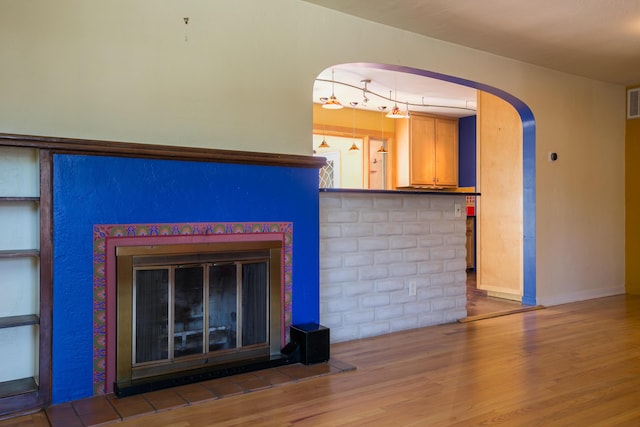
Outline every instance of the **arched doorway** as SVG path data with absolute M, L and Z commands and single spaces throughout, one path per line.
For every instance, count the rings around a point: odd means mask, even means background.
M 535 191 L 536 182 L 535 141 L 536 132 L 534 116 L 530 108 L 518 98 L 500 89 L 472 81 L 439 73 L 403 66 L 372 63 L 349 63 L 349 67 L 359 67 L 373 69 L 380 69 L 400 73 L 406 73 L 444 81 L 476 89 L 495 95 L 510 104 L 517 111 L 522 123 L 522 244 L 522 304 L 529 305 L 536 305 L 536 197 Z

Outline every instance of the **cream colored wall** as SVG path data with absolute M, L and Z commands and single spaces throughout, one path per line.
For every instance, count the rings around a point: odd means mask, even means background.
M 231 2 L 191 0 L 171 2 L 153 0 L 89 2 L 81 0 L 3 0 L 0 18 L 0 132 L 88 138 L 311 155 L 312 92 L 313 80 L 325 67 L 346 62 L 375 62 L 407 66 L 447 74 L 501 88 L 527 103 L 535 115 L 537 128 L 537 286 L 539 303 L 552 304 L 624 291 L 624 88 L 565 74 L 365 21 L 297 0 L 239 0 Z M 546 162 L 547 151 L 558 151 L 560 160 L 553 164 Z M 186 43 L 184 16 L 190 16 Z
M 523 292 L 523 181 L 522 177 L 523 165 L 522 159 L 523 147 L 522 122 L 515 108 L 498 97 L 479 90 L 478 95 L 477 144 L 479 167 L 479 174 L 476 189 L 483 195 L 477 199 L 477 287 L 488 291 L 490 295 L 521 301 Z

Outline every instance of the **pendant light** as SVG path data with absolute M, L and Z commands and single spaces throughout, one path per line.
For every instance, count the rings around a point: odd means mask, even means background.
M 349 148 L 349 152 L 352 152 L 359 151 L 359 147 L 356 145 L 355 140 L 355 107 L 356 107 L 358 103 L 356 102 L 349 102 L 352 107 L 352 146 Z
M 397 91 L 396 93 L 396 97 L 394 102 L 394 106 L 390 112 L 385 117 L 397 119 L 402 118 L 406 118 L 406 116 L 402 113 L 397 104 Z M 391 99 L 391 95 L 392 91 L 388 91 L 390 92 L 389 99 Z
M 327 143 L 326 138 L 326 125 L 324 121 L 324 118 L 322 118 L 323 122 L 323 139 L 321 143 L 319 144 L 318 149 L 326 149 L 330 148 L 330 145 Z
M 334 71 L 332 68 L 332 78 L 331 82 L 332 86 L 332 92 L 331 97 L 322 104 L 322 108 L 329 109 L 341 109 L 343 108 L 342 104 L 338 101 L 334 94 Z
M 384 137 L 384 117 L 385 119 L 384 112 L 387 106 L 382 106 L 378 107 L 381 112 L 381 141 L 382 143 L 380 147 L 377 151 L 379 153 L 383 154 L 387 154 L 388 152 L 385 146 L 386 142 L 385 138 Z

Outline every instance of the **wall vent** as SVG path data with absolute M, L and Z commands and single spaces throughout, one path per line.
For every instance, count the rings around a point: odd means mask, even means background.
M 627 92 L 627 119 L 640 118 L 640 88 L 633 89 L 629 89 Z

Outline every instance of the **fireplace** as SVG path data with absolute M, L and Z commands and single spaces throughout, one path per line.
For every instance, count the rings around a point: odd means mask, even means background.
M 52 403 L 56 404 L 87 397 L 115 393 L 117 365 L 116 247 L 241 241 L 280 240 L 282 245 L 280 348 L 288 346 L 291 326 L 319 321 L 319 261 L 317 168 L 303 166 L 297 161 L 307 159 L 298 156 L 290 163 L 275 167 L 262 163 L 265 156 L 238 156 L 238 162 L 214 161 L 199 156 L 193 161 L 162 158 L 130 157 L 120 154 L 111 156 L 100 151 L 100 155 L 53 154 L 53 244 L 54 248 L 52 334 L 53 356 L 51 378 Z M 92 239 L 86 234 L 92 230 Z
M 116 247 L 117 269 L 117 328 L 116 391 L 133 385 L 152 382 L 203 369 L 236 367 L 243 364 L 270 360 L 281 353 L 281 267 L 282 240 L 159 245 Z
M 300 356 L 282 350 L 288 343 L 291 320 L 292 223 L 196 223 L 94 225 L 95 314 L 94 385 L 97 394 L 113 392 L 123 396 L 296 362 Z

